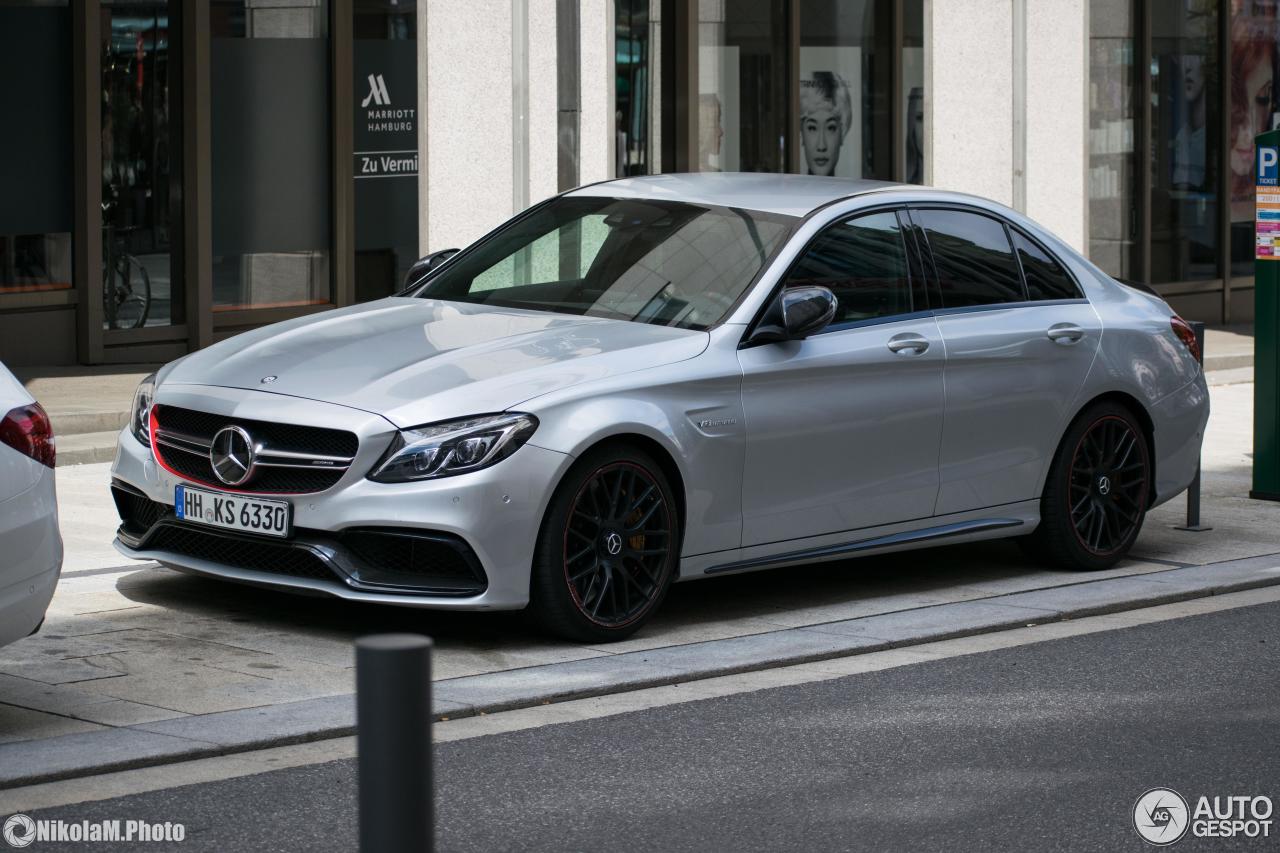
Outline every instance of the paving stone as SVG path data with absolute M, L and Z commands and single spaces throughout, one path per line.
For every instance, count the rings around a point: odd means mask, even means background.
M 53 685 L 0 673 L 0 701 L 29 708 L 53 713 L 74 715 L 76 709 L 89 705 L 112 701 L 111 698 L 70 685 Z
M 637 652 L 628 654 L 594 658 L 558 664 L 510 670 L 441 681 L 436 683 L 433 691 L 441 700 L 494 711 L 536 701 L 545 701 L 603 693 L 624 686 L 645 686 L 677 680 L 680 671 L 659 666 L 647 660 L 654 652 Z
M 65 660 L 50 658 L 18 662 L 0 663 L 0 673 L 15 676 L 48 684 L 64 684 L 88 682 L 119 677 L 122 673 L 115 669 L 99 666 L 85 659 Z
M 103 727 L 93 723 L 13 705 L 0 703 L 0 744 L 22 741 L 45 739 L 62 735 L 97 730 Z
M 175 719 L 131 727 L 137 730 L 219 744 L 226 747 L 241 747 L 263 743 L 276 745 L 350 734 L 355 727 L 355 695 L 348 694 L 247 709 Z M 467 706 L 433 697 L 433 715 L 468 714 Z
M 0 745 L 0 788 L 12 787 L 76 775 L 100 772 L 107 768 L 120 769 L 190 754 L 196 751 L 211 749 L 214 745 L 127 728 L 108 728 L 101 730 Z
M 121 727 L 173 718 L 187 715 L 182 712 L 123 700 L 106 698 L 106 701 L 76 707 L 71 713 L 77 719 L 114 727 Z
M 759 668 L 773 661 L 796 663 L 838 656 L 863 653 L 889 647 L 881 638 L 824 632 L 811 628 L 794 628 L 768 633 L 658 649 L 645 653 L 649 663 L 679 672 L 683 678 L 690 679 L 711 674 L 723 674 Z
M 916 643 L 925 638 L 940 639 L 966 634 L 978 630 L 992 631 L 1060 618 L 1059 611 L 1046 607 L 1018 606 L 980 601 L 964 601 L 945 605 L 814 626 L 811 631 L 877 639 L 889 644 Z
M 1082 616 L 1124 609 L 1138 603 L 1148 606 L 1170 602 L 1186 596 L 1188 592 L 1175 584 L 1158 580 L 1149 575 L 1100 581 L 1084 582 L 1074 585 L 1026 592 L 1000 597 L 994 601 L 1003 605 L 1056 611 L 1073 616 Z

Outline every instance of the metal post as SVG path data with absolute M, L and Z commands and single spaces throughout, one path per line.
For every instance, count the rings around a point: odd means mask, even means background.
M 1211 526 L 1201 524 L 1200 510 L 1201 467 L 1198 459 L 1196 472 L 1193 480 L 1187 491 L 1186 524 L 1175 526 L 1175 529 L 1191 532 L 1202 532 L 1212 530 Z M 1194 332 L 1197 343 L 1200 363 L 1203 369 L 1205 349 L 1205 323 L 1193 320 L 1190 324 Z
M 358 784 L 359 788 L 359 832 L 361 853 L 431 853 L 434 845 L 433 820 L 431 725 L 431 639 L 413 634 L 388 634 L 362 638 L 356 642 Z
M 1254 289 L 1255 321 L 1254 412 L 1252 486 L 1249 496 L 1254 499 L 1280 500 L 1280 129 L 1263 132 L 1255 139 L 1255 285 Z

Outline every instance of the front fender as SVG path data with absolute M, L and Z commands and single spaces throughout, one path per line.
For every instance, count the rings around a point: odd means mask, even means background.
M 741 540 L 741 502 L 742 472 L 745 455 L 745 428 L 740 398 L 740 376 L 735 365 L 731 374 L 710 375 L 685 363 L 681 374 L 649 378 L 642 388 L 602 390 L 585 399 L 542 400 L 522 407 L 539 418 L 540 426 L 529 443 L 577 457 L 603 441 L 638 436 L 668 454 L 683 481 L 685 506 L 684 557 L 739 547 Z

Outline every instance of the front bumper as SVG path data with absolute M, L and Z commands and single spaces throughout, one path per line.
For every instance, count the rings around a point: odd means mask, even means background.
M 477 472 L 418 483 L 380 484 L 364 477 L 389 444 L 396 430 L 380 418 L 329 404 L 288 399 L 290 422 L 331 424 L 344 414 L 362 441 L 354 464 L 335 486 L 325 491 L 298 495 L 263 495 L 274 500 L 287 499 L 293 507 L 293 535 L 284 541 L 190 524 L 171 517 L 176 485 L 189 482 L 158 465 L 149 450 L 126 430 L 121 433 L 112 472 L 116 487 L 131 491 L 160 506 L 146 525 L 121 525 L 114 547 L 129 558 L 154 560 L 172 568 L 251 584 L 368 602 L 443 609 L 520 609 L 528 604 L 531 563 L 540 524 L 552 491 L 573 458 L 528 443 L 503 462 Z M 419 535 L 437 544 L 455 543 L 462 560 L 474 563 L 473 583 L 455 571 L 455 581 L 441 583 L 438 574 L 420 583 L 387 569 L 367 548 L 352 547 L 353 537 L 368 531 Z M 202 389 L 185 392 L 179 404 L 246 417 L 282 419 L 279 396 L 250 393 L 248 400 L 226 405 L 224 389 Z

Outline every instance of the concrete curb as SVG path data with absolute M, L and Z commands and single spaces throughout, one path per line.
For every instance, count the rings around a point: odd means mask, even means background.
M 1280 584 L 1280 554 L 1258 557 L 988 597 L 778 631 L 450 679 L 435 683 L 433 713 L 441 719 L 496 712 L 873 652 L 1056 621 L 1131 610 Z M 262 707 L 183 717 L 99 731 L 0 745 L 0 790 L 65 779 L 352 735 L 355 727 L 353 693 Z
M 119 431 L 109 431 L 63 435 L 57 435 L 57 465 L 61 466 L 105 462 L 110 462 L 114 460 Z

